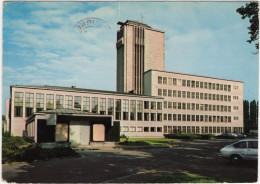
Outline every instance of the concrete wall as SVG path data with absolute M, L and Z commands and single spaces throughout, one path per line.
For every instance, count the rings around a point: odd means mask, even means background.
M 164 33 L 162 32 L 152 30 L 148 29 L 145 29 L 145 47 L 144 68 L 144 72 L 145 72 L 151 69 L 158 70 L 164 70 L 165 60 L 164 62 L 165 56 L 165 44 Z

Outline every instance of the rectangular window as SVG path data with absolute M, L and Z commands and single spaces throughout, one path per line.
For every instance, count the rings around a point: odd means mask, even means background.
M 178 121 L 181 121 L 181 114 L 178 114 Z
M 227 85 L 224 85 L 224 91 L 227 91 Z
M 130 132 L 136 132 L 136 127 L 132 126 L 130 126 Z
M 62 95 L 56 95 L 56 109 L 62 109 L 63 108 L 63 104 L 64 96 Z
M 143 128 L 141 127 L 137 127 L 137 132 L 142 132 L 143 130 Z
M 168 90 L 168 96 L 171 97 L 172 97 L 172 90 Z
M 182 91 L 182 97 L 185 98 L 186 98 L 186 91 Z
M 156 127 L 150 127 L 150 132 L 156 132 Z
M 203 99 L 203 93 L 200 93 L 200 99 Z
M 172 107 L 172 102 L 168 101 L 168 109 L 171 109 Z
M 198 95 L 200 95 L 199 92 L 196 92 L 196 99 L 199 99 L 200 96 Z
M 167 101 L 164 101 L 164 109 L 167 109 L 167 105 L 168 105 Z
M 79 96 L 75 96 L 74 99 L 74 108 L 80 110 L 81 110 L 81 97 Z
M 196 98 L 195 97 L 195 92 L 192 92 L 192 99 Z
M 151 102 L 151 109 L 156 110 L 156 102 Z
M 149 127 L 144 127 L 144 132 L 149 132 Z
M 116 120 L 121 120 L 121 99 L 117 99 L 116 102 Z
M 65 96 L 65 108 L 72 109 L 72 100 L 73 102 L 72 96 Z
M 127 126 L 123 126 L 122 128 L 122 132 L 128 132 L 129 131 L 129 127 Z
M 108 99 L 108 115 L 114 115 L 114 99 Z
M 172 114 L 168 114 L 168 121 L 172 121 Z
M 181 95 L 181 91 L 178 91 L 178 96 L 180 99 Z
M 178 109 L 181 109 L 181 103 L 179 101 L 178 105 Z
M 208 83 L 209 90 L 210 89 L 212 89 L 212 83 Z
M 157 132 L 162 132 L 162 127 L 157 127 Z
M 182 121 L 186 121 L 186 114 L 183 114 L 182 117 Z
M 167 120 L 167 114 L 164 114 L 164 120 Z
M 33 112 L 34 102 L 34 94 L 32 93 L 26 93 L 25 103 L 26 117 L 27 117 L 31 116 Z
M 98 98 L 96 97 L 92 97 L 92 113 L 98 113 Z
M 44 108 L 44 94 L 38 93 L 36 95 L 36 112 L 42 111 Z
M 54 109 L 54 95 L 51 94 L 47 94 L 46 97 L 46 109 L 49 110 Z
M 187 98 L 190 98 L 191 96 L 189 91 L 187 91 Z
M 212 94 L 208 94 L 208 99 L 211 100 L 212 98 Z
M 144 113 L 144 121 L 149 121 L 149 113 Z
M 168 85 L 172 85 L 172 78 L 168 78 Z
M 163 77 L 163 84 L 167 85 L 167 77 Z
M 204 82 L 204 88 L 207 89 L 208 87 L 208 83 L 206 82 Z
M 144 101 L 144 109 L 149 109 L 149 101 Z
M 190 87 L 190 80 L 187 80 L 187 87 Z
M 162 102 L 157 102 L 157 108 L 158 110 L 162 110 Z
M 186 103 L 182 103 L 182 109 L 186 109 Z
M 190 103 L 187 103 L 187 109 L 190 110 Z
M 128 120 L 128 119 L 129 113 L 128 115 L 129 109 L 129 100 L 123 100 L 123 120 Z
M 135 100 L 131 100 L 130 103 L 130 120 L 136 120 L 136 101 Z
M 151 113 L 151 121 L 156 121 L 156 113 Z
M 157 113 L 157 121 L 162 121 L 162 113 Z
M 177 84 L 177 79 L 175 78 L 173 78 L 173 85 L 176 86 Z
M 173 109 L 177 109 L 177 103 L 175 102 L 173 102 Z
M 163 96 L 167 96 L 167 89 L 163 89 Z
M 231 92 L 231 85 L 228 85 L 228 91 Z
M 216 84 L 214 82 L 212 85 L 212 89 L 215 90 L 216 88 Z
M 201 82 L 200 83 L 200 88 L 203 88 L 203 84 L 205 83 Z
M 158 76 L 158 84 L 162 84 L 162 77 Z
M 83 97 L 83 111 L 88 112 L 90 112 L 90 98 L 88 97 Z
M 220 90 L 223 90 L 223 84 L 220 84 Z
M 100 98 L 100 114 L 106 115 L 104 114 L 106 114 L 106 99 L 104 98 Z
M 182 80 L 182 86 L 186 86 L 186 80 Z
M 143 101 L 137 101 L 137 119 L 140 121 L 142 121 L 143 117 L 142 119 L 143 109 Z
M 190 115 L 187 115 L 187 121 L 190 121 L 191 120 Z
M 196 88 L 199 88 L 199 81 L 196 81 Z
M 158 89 L 158 96 L 162 96 L 162 89 Z
M 173 90 L 173 97 L 177 97 L 177 91 L 175 90 Z
M 191 87 L 194 88 L 195 88 L 195 81 L 191 81 Z
M 173 121 L 177 121 L 177 114 L 173 114 Z

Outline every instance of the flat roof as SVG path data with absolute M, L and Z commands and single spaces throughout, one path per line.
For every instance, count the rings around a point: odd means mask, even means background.
M 9 87 L 14 88 L 12 87 L 19 88 L 37 89 L 47 90 L 62 91 L 76 92 L 87 93 L 100 94 L 104 94 L 109 95 L 109 94 L 113 95 L 124 96 L 128 96 L 137 97 L 148 98 L 163 99 L 162 97 L 154 96 L 145 95 L 141 95 L 130 93 L 118 92 L 114 91 L 98 90 L 90 89 L 78 88 L 66 87 L 58 86 L 40 85 L 12 85 Z
M 120 29 L 121 28 L 125 25 L 135 25 L 146 28 L 146 29 L 155 31 L 164 33 L 164 31 L 152 28 L 152 27 L 147 25 L 147 24 L 137 21 L 129 20 L 128 20 L 124 22 L 119 21 L 117 24 L 120 25 Z
M 143 73 L 147 73 L 153 71 L 160 72 L 169 73 L 178 74 L 190 76 L 200 77 L 214 79 L 220 80 L 229 81 L 235 82 L 244 83 L 243 81 L 239 81 L 226 79 L 212 77 L 199 75 L 192 74 L 188 74 L 175 72 L 166 71 L 158 70 L 151 69 Z

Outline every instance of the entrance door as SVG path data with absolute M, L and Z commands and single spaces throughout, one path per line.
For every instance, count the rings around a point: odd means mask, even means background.
M 90 126 L 88 122 L 76 121 L 72 121 L 71 120 L 69 129 L 70 133 L 70 139 L 71 145 L 75 146 L 80 145 L 89 145 L 90 139 Z

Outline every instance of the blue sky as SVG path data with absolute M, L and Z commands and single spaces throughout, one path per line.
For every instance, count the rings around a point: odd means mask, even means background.
M 251 54 L 255 51 L 254 45 L 246 42 L 249 38 L 247 27 L 249 26 L 248 20 L 242 20 L 236 9 L 242 6 L 246 2 L 121 2 L 119 11 L 119 2 L 9 2 L 4 5 L 3 16 L 3 99 L 10 97 L 10 85 L 41 85 L 76 86 L 82 88 L 109 90 L 116 90 L 116 33 L 118 28 L 117 21 L 135 20 L 141 21 L 140 13 L 144 14 L 143 22 L 154 28 L 165 31 L 165 70 L 169 71 L 202 75 L 220 78 L 244 81 L 244 99 L 250 100 L 258 98 L 258 55 Z M 100 28 L 89 28 L 86 33 L 81 33 L 74 27 L 78 21 L 91 17 L 102 18 L 112 29 Z M 5 114 L 5 103 L 3 103 L 3 114 Z

